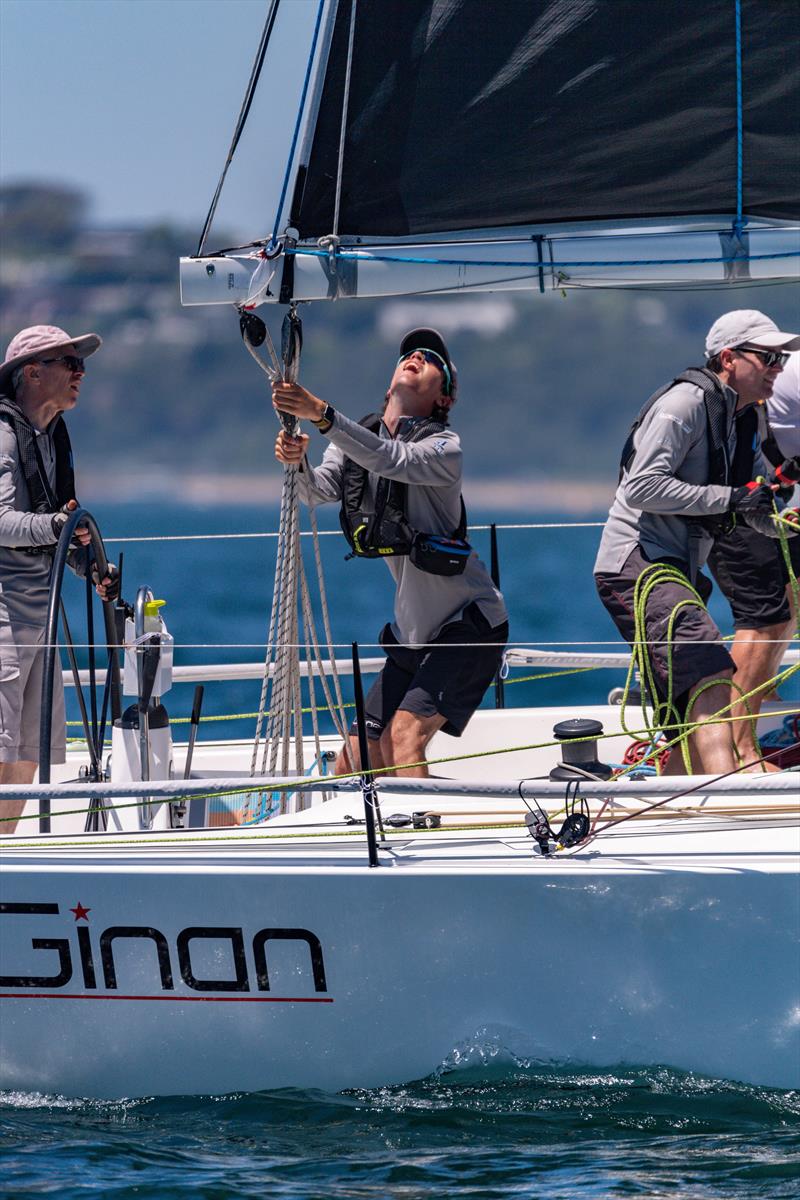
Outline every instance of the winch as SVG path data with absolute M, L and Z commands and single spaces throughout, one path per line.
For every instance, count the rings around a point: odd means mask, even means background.
M 613 767 L 598 760 L 597 740 L 603 733 L 603 724 L 598 720 L 582 718 L 572 718 L 557 723 L 553 729 L 553 736 L 563 743 L 560 762 L 550 770 L 550 780 L 569 780 L 588 776 L 604 780 L 609 779 L 613 773 Z

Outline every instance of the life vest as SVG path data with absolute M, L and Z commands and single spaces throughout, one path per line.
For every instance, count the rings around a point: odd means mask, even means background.
M 656 391 L 643 406 L 630 428 L 620 459 L 619 478 L 620 483 L 624 473 L 629 469 L 635 455 L 634 436 L 647 414 L 657 401 L 678 384 L 686 382 L 702 389 L 707 426 L 707 434 L 709 449 L 709 466 L 707 484 L 730 485 L 730 466 L 727 437 L 727 406 L 724 389 L 716 374 L 705 368 L 689 368 L 669 383 Z
M 0 418 L 12 428 L 17 442 L 20 466 L 28 490 L 31 507 L 29 511 L 36 513 L 55 513 L 69 501 L 75 499 L 75 487 L 73 457 L 67 428 L 62 416 L 58 417 L 51 432 L 55 452 L 56 468 L 55 492 L 50 485 L 38 445 L 38 441 L 34 427 L 17 406 L 5 396 L 0 396 Z
M 34 427 L 17 406 L 7 397 L 0 394 L 0 417 L 13 431 L 17 442 L 19 461 L 30 499 L 30 511 L 36 513 L 56 513 L 70 500 L 75 500 L 75 488 L 73 458 L 67 427 L 62 417 L 58 417 L 51 432 L 54 447 L 56 471 L 55 491 L 51 487 L 40 452 Z M 31 556 L 54 554 L 54 545 L 18 547 L 24 553 Z
M 355 557 L 374 558 L 409 555 L 418 532 L 410 526 L 407 517 L 407 485 L 372 473 L 345 456 L 343 467 L 340 525 Z M 417 442 L 446 428 L 444 424 L 428 417 L 411 421 L 401 435 L 401 441 Z M 369 414 L 358 423 L 377 435 L 381 424 L 381 414 Z M 463 541 L 467 528 L 467 515 L 462 497 L 460 523 L 450 537 Z M 372 503 L 367 502 L 367 487 L 371 473 L 375 484 Z

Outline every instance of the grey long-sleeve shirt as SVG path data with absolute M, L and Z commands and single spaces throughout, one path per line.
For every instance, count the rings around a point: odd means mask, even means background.
M 777 378 L 771 395 L 766 402 L 770 427 L 780 450 L 786 459 L 800 454 L 800 351 L 791 353 L 789 361 Z
M 382 423 L 378 435 L 337 412 L 327 436 L 330 443 L 318 468 L 305 467 L 299 476 L 305 501 L 311 504 L 341 501 L 344 457 L 351 459 L 372 473 L 407 484 L 407 519 L 413 529 L 442 536 L 451 536 L 461 518 L 462 454 L 459 436 L 448 428 L 415 442 L 407 442 L 392 436 Z M 448 577 L 438 576 L 418 570 L 407 557 L 386 558 L 385 562 L 396 583 L 393 631 L 399 642 L 414 645 L 428 644 L 447 623 L 458 619 L 468 604 L 476 603 L 492 628 L 507 620 L 506 604 L 474 550 L 462 575 Z M 367 486 L 374 496 L 374 482 L 369 478 Z M 397 432 L 402 435 L 402 422 Z
M 634 457 L 618 488 L 602 536 L 594 568 L 595 573 L 618 573 L 634 547 L 639 544 L 651 559 L 672 558 L 689 562 L 689 524 L 682 518 L 721 515 L 729 509 L 731 487 L 708 484 L 709 450 L 706 415 L 701 388 L 682 382 L 665 393 L 651 408 L 634 435 Z M 727 447 L 731 461 L 736 447 L 735 411 L 738 400 L 735 390 L 724 388 L 727 411 Z M 704 565 L 712 544 L 711 536 L 703 535 L 698 545 L 698 566 Z M 768 473 L 759 445 L 756 451 L 754 475 Z
M 41 627 L 46 622 L 52 561 L 51 555 L 29 555 L 18 547 L 53 546 L 56 540 L 53 532 L 51 513 L 37 514 L 30 511 L 31 501 L 20 463 L 16 437 L 7 422 L 0 420 L 0 623 Z M 49 483 L 55 488 L 56 465 L 54 445 L 50 433 L 51 426 L 37 434 L 37 443 Z

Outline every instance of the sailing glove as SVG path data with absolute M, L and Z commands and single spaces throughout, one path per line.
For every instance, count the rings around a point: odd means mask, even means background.
M 748 525 L 763 535 L 772 538 L 780 537 L 776 522 L 772 519 L 775 511 L 774 504 L 774 494 L 771 488 L 765 484 L 754 481 L 745 485 L 732 488 L 729 504 L 729 511 L 743 518 Z
M 51 523 L 53 532 L 56 542 L 60 539 L 61 532 L 69 517 L 74 509 L 67 504 L 51 516 Z M 70 542 L 70 548 L 75 549 L 82 548 L 79 540 L 74 535 Z M 79 525 L 76 529 L 81 527 Z
M 105 600 L 114 602 L 119 598 L 120 588 L 120 578 L 118 569 L 114 564 L 108 563 L 107 577 L 110 581 L 106 586 L 106 593 Z M 96 588 L 101 582 L 101 580 L 97 564 L 98 563 L 92 562 L 90 574 L 92 583 Z
M 790 498 L 795 486 L 800 480 L 800 456 L 796 456 L 785 461 L 776 468 L 769 482 L 780 484 L 779 496 L 786 501 Z

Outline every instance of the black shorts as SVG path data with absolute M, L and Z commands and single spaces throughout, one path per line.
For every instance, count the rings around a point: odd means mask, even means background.
M 692 690 L 700 681 L 731 670 L 734 665 L 728 650 L 723 646 L 720 631 L 704 607 L 684 606 L 678 611 L 672 633 L 672 684 L 673 702 L 679 714 L 683 715 Z M 659 700 L 666 701 L 669 689 L 669 646 L 667 642 L 669 621 L 675 607 L 691 594 L 677 581 L 656 585 L 650 593 L 645 614 L 645 627 L 653 673 Z M 635 641 L 634 592 L 638 577 L 651 563 L 638 545 L 631 553 L 619 574 L 597 574 L 595 578 L 599 596 L 621 634 L 630 645 Z M 695 587 L 705 603 L 712 590 L 711 582 L 700 573 Z
M 381 633 L 380 641 L 388 660 L 368 693 L 365 703 L 367 731 L 370 739 L 377 741 L 398 709 L 422 716 L 441 715 L 446 719 L 443 731 L 458 738 L 477 708 L 500 665 L 508 634 L 508 622 L 492 628 L 475 603 L 466 608 L 460 619 L 444 626 L 428 648 L 414 649 L 399 645 L 388 624 Z M 357 730 L 354 722 L 350 732 L 355 735 Z
M 730 533 L 716 540 L 708 561 L 708 566 L 722 592 L 729 601 L 736 629 L 758 629 L 785 623 L 790 619 L 790 609 L 786 593 L 789 576 L 780 543 L 757 532 L 742 521 Z M 787 545 L 795 575 L 800 571 L 800 535 L 788 539 Z

